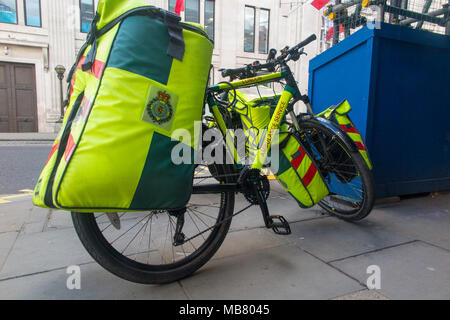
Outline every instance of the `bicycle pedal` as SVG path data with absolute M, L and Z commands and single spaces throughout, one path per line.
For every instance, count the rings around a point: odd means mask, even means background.
M 270 216 L 272 220 L 276 220 L 272 223 L 271 227 L 274 232 L 275 233 L 281 235 L 290 235 L 291 233 L 290 225 L 284 217 L 279 215 L 274 215 Z

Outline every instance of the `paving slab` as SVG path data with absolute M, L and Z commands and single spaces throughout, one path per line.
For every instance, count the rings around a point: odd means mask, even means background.
M 0 281 L 0 299 L 40 299 L 44 300 L 53 299 L 75 300 L 80 299 L 92 299 L 96 300 L 105 299 L 120 300 L 137 299 L 149 299 L 153 300 L 170 299 L 176 300 L 181 299 L 187 299 L 182 289 L 178 283 L 174 283 L 162 286 L 154 286 L 135 284 L 121 279 L 111 274 L 95 263 L 81 265 L 80 282 L 81 286 L 81 290 L 69 290 L 66 285 L 69 274 L 66 273 L 66 268 L 49 272 L 7 280 Z
M 332 265 L 365 284 L 369 275 L 366 272 L 368 266 L 375 265 L 380 266 L 381 276 L 381 288 L 379 291 L 382 295 L 392 299 L 450 299 L 450 252 L 434 246 L 417 241 L 413 243 L 403 245 L 374 252 L 332 263 Z
M 0 233 L 0 272 L 2 268 L 17 237 L 18 233 L 19 232 L 9 232 L 5 233 Z
M 73 224 L 70 212 L 58 210 L 52 210 L 47 226 L 48 229 L 59 229 L 72 228 Z
M 0 232 L 7 232 L 20 231 L 25 223 L 29 218 L 32 207 L 32 202 L 28 199 L 27 200 L 17 201 L 6 203 L 0 204 Z
M 332 217 L 322 219 L 300 222 L 291 225 L 292 234 L 288 238 L 302 248 L 319 258 L 328 262 L 379 249 L 412 241 L 413 239 L 400 235 L 391 232 L 387 223 L 376 221 L 370 216 L 364 220 L 357 223 L 351 223 Z
M 218 251 L 214 256 L 213 259 L 217 259 L 237 255 L 244 254 L 248 252 L 252 252 L 256 250 L 277 247 L 286 244 L 286 241 L 281 236 L 277 236 L 270 230 L 260 228 L 258 229 L 254 229 L 241 231 L 229 232 L 224 242 Z
M 48 222 L 48 218 L 52 210 L 33 206 L 30 211 L 30 214 L 23 227 L 21 231 L 22 234 L 29 234 L 41 232 L 45 231 Z
M 69 265 L 85 263 L 93 261 L 82 245 L 76 234 L 74 229 L 60 230 L 30 234 L 21 234 L 17 239 L 0 274 L 0 279 L 21 276 L 55 269 L 68 266 Z
M 283 215 L 289 223 L 319 218 L 323 218 L 322 210 L 318 206 L 308 209 L 302 209 L 290 195 L 284 191 L 271 190 L 271 193 L 268 200 L 268 206 L 271 214 L 276 215 Z M 259 206 L 253 206 L 241 214 L 236 216 L 232 221 L 231 230 L 240 230 L 265 227 L 264 222 Z M 245 208 L 249 204 L 241 194 L 236 196 L 235 212 L 237 212 L 241 209 Z
M 294 246 L 281 246 L 281 247 L 252 251 L 245 254 L 211 261 L 203 268 L 191 277 L 181 281 L 184 288 L 189 296 L 194 299 L 294 299 L 329 299 L 364 289 L 360 284 L 324 263 Z
M 364 290 L 353 293 L 333 299 L 334 300 L 389 300 L 388 298 L 382 295 L 378 292 L 375 290 Z
M 446 249 L 450 251 L 450 195 L 439 194 L 438 196 L 434 197 L 429 196 L 405 200 L 402 200 L 400 203 L 382 206 L 377 206 L 370 218 L 376 223 L 384 225 L 392 233 L 431 243 Z

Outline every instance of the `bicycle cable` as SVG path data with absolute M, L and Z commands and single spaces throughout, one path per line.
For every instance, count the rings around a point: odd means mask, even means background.
M 214 97 L 217 102 L 221 105 L 226 108 L 230 108 L 231 107 L 235 104 L 237 99 L 237 95 L 236 90 L 234 86 L 231 82 L 226 81 L 222 81 L 217 84 L 218 85 L 222 84 L 226 84 L 231 87 L 230 88 L 225 90 L 229 93 L 230 89 L 233 90 L 233 99 L 231 103 L 229 102 L 231 101 L 225 101 L 218 97 L 218 96 L 221 92 L 220 91 L 214 94 Z

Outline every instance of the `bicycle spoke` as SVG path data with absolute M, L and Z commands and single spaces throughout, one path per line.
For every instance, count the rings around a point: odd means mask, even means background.
M 115 243 L 118 240 L 124 236 L 122 235 L 124 235 L 135 227 L 142 221 L 147 217 L 144 217 L 143 219 L 139 221 L 129 229 L 123 233 L 121 235 L 111 242 L 111 244 Z

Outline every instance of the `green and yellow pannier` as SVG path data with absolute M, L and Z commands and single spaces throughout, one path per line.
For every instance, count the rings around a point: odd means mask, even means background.
M 204 96 L 212 57 L 213 45 L 202 28 L 198 25 L 182 23 L 177 15 L 149 5 L 144 0 L 100 0 L 97 12 L 86 41 L 69 76 L 69 101 L 62 128 L 55 142 L 34 192 L 33 204 L 43 207 L 82 211 L 128 211 L 158 209 L 179 209 L 184 207 L 189 200 L 192 190 L 194 163 L 175 165 L 171 158 L 172 148 L 180 143 L 184 143 L 182 150 L 190 150 L 192 161 L 197 147 L 194 131 L 194 121 L 201 121 Z M 190 139 L 172 139 L 172 133 L 181 127 L 190 133 Z
M 274 112 L 281 95 L 276 93 L 273 89 L 262 86 L 254 87 L 253 87 L 236 90 L 236 99 L 234 96 L 234 91 L 230 91 L 229 96 L 229 101 L 234 103 L 229 109 L 230 111 L 238 113 L 240 118 L 241 122 L 247 141 L 247 155 L 250 159 L 254 159 L 263 137 L 265 137 L 265 129 L 267 129 L 271 118 Z M 280 131 L 279 142 L 283 141 L 286 137 L 287 127 L 286 118 L 284 118 L 280 126 Z
M 334 123 L 340 128 L 348 134 L 348 135 L 354 142 L 358 148 L 359 152 L 365 161 L 369 169 L 372 170 L 372 165 L 367 148 L 362 137 L 360 133 L 354 124 L 351 120 L 349 116 L 350 111 L 352 110 L 350 105 L 347 100 L 345 100 L 337 105 L 329 108 L 323 112 L 317 115 L 317 116 L 325 118 L 330 120 Z M 341 182 L 349 182 L 358 175 L 356 174 L 351 174 L 345 178 L 341 173 L 347 171 L 344 167 L 340 168 L 341 172 L 338 176 L 340 180 L 345 179 Z M 335 152 L 343 153 L 343 149 L 339 147 L 339 150 L 335 150 Z M 349 165 L 343 160 L 341 162 L 341 166 Z M 343 155 L 337 155 L 340 159 L 344 159 Z M 348 157 L 351 162 L 350 156 L 346 155 L 347 159 Z
M 323 179 L 316 163 L 302 143 L 295 135 L 291 135 L 286 141 L 280 144 L 281 148 L 279 155 L 279 165 L 277 173 L 275 175 L 278 181 L 285 190 L 295 199 L 301 207 L 306 208 L 312 207 L 329 194 L 328 188 Z

